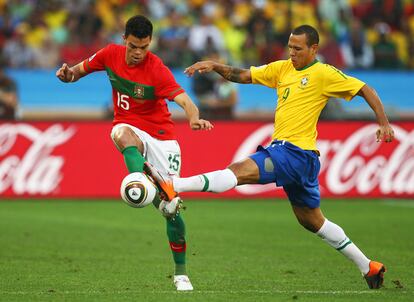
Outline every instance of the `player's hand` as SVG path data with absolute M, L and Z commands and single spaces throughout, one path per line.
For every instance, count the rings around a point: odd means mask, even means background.
M 188 67 L 184 70 L 184 73 L 189 76 L 193 76 L 196 71 L 197 71 L 200 73 L 207 73 L 212 71 L 214 67 L 215 63 L 214 61 L 200 61 Z
M 394 131 L 390 125 L 388 124 L 386 125 L 384 125 L 380 126 L 376 132 L 377 142 L 385 141 L 386 143 L 391 142 L 394 140 Z
M 74 78 L 74 73 L 69 67 L 66 63 L 64 63 L 61 68 L 60 68 L 56 71 L 56 75 L 61 81 L 66 83 L 68 82 L 72 82 Z
M 201 119 L 197 119 L 190 121 L 190 126 L 192 130 L 210 130 L 214 127 L 209 121 Z

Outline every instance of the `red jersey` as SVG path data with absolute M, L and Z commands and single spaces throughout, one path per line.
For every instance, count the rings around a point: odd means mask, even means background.
M 146 132 L 157 139 L 164 140 L 176 139 L 174 131 L 174 126 L 165 99 L 171 100 L 184 91 L 176 82 L 170 70 L 163 63 L 160 58 L 149 51 L 144 60 L 138 64 L 133 66 L 128 66 L 125 59 L 126 51 L 126 47 L 114 44 L 110 44 L 82 62 L 86 72 L 90 73 L 96 71 L 106 70 L 112 87 L 114 114 L 113 125 L 121 123 L 126 123 L 136 127 Z

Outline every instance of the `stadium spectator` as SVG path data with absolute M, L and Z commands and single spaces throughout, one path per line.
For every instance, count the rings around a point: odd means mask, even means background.
M 328 26 L 335 37 L 338 43 L 342 43 L 344 38 L 347 34 L 349 25 L 351 23 L 352 15 L 351 9 L 348 0 L 334 0 L 336 1 L 328 0 L 320 0 L 318 4 L 318 11 L 320 20 L 322 24 L 326 24 Z
M 106 30 L 106 40 L 110 43 L 118 44 L 122 44 L 123 43 L 122 36 L 124 28 L 124 23 L 125 23 L 121 15 L 119 14 L 118 14 L 114 16 L 114 18 L 112 26 L 108 27 Z
M 44 21 L 47 26 L 49 33 L 48 31 L 47 39 L 50 39 L 50 42 L 55 44 L 54 47 L 58 47 L 60 45 L 68 42 L 68 37 L 69 33 L 66 25 L 68 21 L 69 13 L 70 11 L 66 10 L 63 6 L 64 2 L 56 1 L 48 1 L 49 6 L 47 10 L 43 14 Z
M 408 62 L 408 66 L 410 69 L 414 69 L 414 12 L 413 14 L 413 16 L 410 17 L 408 23 L 408 27 L 407 31 L 408 35 L 408 55 L 409 59 Z M 413 6 L 413 11 L 414 11 L 414 4 Z
M 34 59 L 35 59 L 33 50 L 24 40 L 27 29 L 27 25 L 22 23 L 18 27 L 15 31 L 13 35 L 12 39 L 6 41 L 4 45 L 3 53 L 4 57 L 7 61 L 9 67 L 16 68 L 32 68 L 35 64 Z
M 63 82 L 68 83 L 74 82 L 93 72 L 106 70 L 112 86 L 114 110 L 114 118 L 111 136 L 115 145 L 123 155 L 129 173 L 138 172 L 143 172 L 145 160 L 150 161 L 165 173 L 180 174 L 181 156 L 170 114 L 165 103 L 165 99 L 173 100 L 184 109 L 190 126 L 194 130 L 208 130 L 212 128 L 210 122 L 199 118 L 199 111 L 190 98 L 176 82 L 171 72 L 156 55 L 148 50 L 152 39 L 153 25 L 145 16 L 137 15 L 129 19 L 126 24 L 124 38 L 125 46 L 110 44 L 75 66 L 69 67 L 66 63 L 56 72 L 56 76 Z M 178 290 L 193 290 L 192 285 L 186 273 L 186 246 L 184 222 L 178 210 L 181 200 L 177 198 L 169 202 L 156 200 L 152 203 L 166 216 L 167 233 L 175 264 L 175 274 L 173 281 Z
M 206 73 L 208 74 L 196 74 L 192 79 L 192 89 L 195 94 L 199 103 L 199 108 L 201 112 L 201 116 L 204 117 L 202 113 L 202 109 L 203 105 L 202 104 L 207 100 L 214 98 L 214 88 L 216 79 L 217 79 L 214 74 Z M 208 56 L 203 57 L 208 59 Z
M 401 62 L 399 59 L 396 44 L 392 41 L 390 36 L 391 30 L 388 24 L 381 22 L 374 25 L 379 34 L 379 38 L 377 42 L 373 45 L 374 57 L 374 67 L 380 69 L 393 69 L 401 67 Z
M 278 56 L 281 52 L 281 49 L 277 49 L 277 43 L 274 38 L 274 34 L 271 22 L 265 15 L 263 10 L 258 10 L 251 15 L 251 17 L 247 23 L 247 35 L 245 43 L 243 48 L 244 50 L 244 60 L 246 65 L 265 64 L 274 59 L 274 56 Z
M 205 119 L 224 120 L 232 120 L 235 116 L 235 110 L 238 100 L 238 92 L 235 83 L 230 82 L 212 73 L 205 74 L 198 74 L 193 77 L 192 86 L 193 90 L 196 95 L 199 102 L 198 106 L 200 110 L 200 116 Z M 223 61 L 217 52 L 214 52 L 203 58 L 217 62 Z
M 336 28 L 335 24 L 345 15 L 348 20 L 351 15 L 351 8 L 348 0 L 334 0 L 336 1 L 328 0 L 319 0 L 318 7 L 318 12 L 321 20 L 329 23 L 332 28 Z
M 320 32 L 321 38 L 321 42 L 319 48 L 318 55 L 318 59 L 325 63 L 333 65 L 341 69 L 345 68 L 345 64 L 341 49 L 337 41 L 329 30 L 328 30 L 323 26 Z
M 189 48 L 197 58 L 201 58 L 207 53 L 214 51 L 218 51 L 224 55 L 224 42 L 222 34 L 220 30 L 213 24 L 211 16 L 201 12 L 199 23 L 194 25 L 190 28 L 188 40 Z
M 289 8 L 291 12 L 290 13 L 292 19 L 291 28 L 299 25 L 300 24 L 308 24 L 313 26 L 317 26 L 319 22 L 318 21 L 316 6 L 314 2 L 310 0 L 297 0 L 291 2 Z
M 353 1 L 352 6 L 351 4 L 352 14 L 356 19 L 363 21 L 365 26 L 366 25 L 371 24 L 374 16 L 373 12 L 374 8 L 374 2 L 371 0 L 363 0 L 359 1 Z
M 402 19 L 404 8 L 403 0 L 373 0 L 373 11 L 371 12 L 377 22 L 381 21 L 387 24 L 394 30 L 401 30 L 402 26 L 403 18 Z
M 49 29 L 46 25 L 38 8 L 32 13 L 27 21 L 26 25 L 27 24 L 25 32 L 25 43 L 32 49 L 39 48 L 42 43 L 45 39 L 48 34 Z
M 243 64 L 243 46 L 245 42 L 247 34 L 244 27 L 243 18 L 236 13 L 230 3 L 231 2 L 226 2 L 227 5 L 223 7 L 217 21 L 218 26 L 221 30 L 223 37 L 225 47 L 228 53 L 228 60 L 236 64 Z M 183 66 L 188 66 L 188 64 Z
M 366 0 L 360 1 L 334 0 L 260 1 L 142 1 L 138 4 L 130 1 L 92 1 L 88 0 L 66 1 L 51 0 L 47 1 L 6 1 L 1 8 L 0 21 L 0 46 L 4 45 L 0 50 L 11 61 L 8 66 L 27 68 L 45 64 L 34 62 L 38 59 L 29 53 L 33 51 L 38 52 L 47 35 L 55 47 L 63 48 L 61 56 L 72 56 L 101 48 L 104 41 L 115 41 L 121 44 L 116 34 L 119 30 L 119 24 L 135 13 L 149 13 L 156 22 L 156 33 L 167 38 L 153 44 L 154 49 L 173 67 L 184 67 L 194 55 L 201 57 L 211 50 L 219 50 L 222 56 L 228 56 L 227 61 L 246 66 L 263 64 L 275 60 L 281 59 L 284 55 L 283 45 L 288 38 L 291 28 L 298 24 L 309 24 L 321 30 L 327 24 L 334 37 L 333 41 L 341 45 L 346 66 L 350 68 L 372 68 L 369 51 L 378 41 L 376 32 L 372 29 L 376 23 L 386 22 L 390 27 L 389 41 L 396 45 L 399 62 L 395 68 L 407 67 L 412 68 L 410 28 L 410 21 L 414 13 L 411 1 Z M 174 22 L 170 20 L 177 13 L 183 17 L 178 19 L 188 32 L 189 39 L 178 55 L 183 60 L 173 60 L 178 48 L 170 45 L 168 35 L 176 30 Z M 25 53 L 21 60 L 10 57 L 11 49 Z M 16 46 L 16 39 L 24 26 L 22 45 Z M 354 23 L 361 27 L 361 38 L 353 31 Z M 363 46 L 359 46 L 359 42 L 364 42 Z M 76 39 L 82 40 L 76 43 Z
M 90 41 L 94 42 L 95 38 L 100 36 L 103 29 L 103 23 L 102 19 L 98 14 L 97 10 L 92 1 L 91 1 L 88 8 L 80 13 L 75 17 L 78 21 L 78 25 L 76 29 L 78 34 L 83 40 L 84 43 Z
M 245 184 L 263 184 L 274 183 L 278 186 L 283 186 L 298 222 L 305 228 L 314 233 L 353 262 L 364 276 L 370 288 L 378 288 L 382 286 L 385 269 L 384 264 L 368 259 L 363 253 L 347 236 L 341 227 L 325 218 L 320 208 L 320 196 L 318 178 L 320 166 L 316 144 L 317 133 L 316 126 L 321 111 L 330 97 L 338 97 L 350 100 L 357 95 L 362 96 L 375 113 L 379 126 L 376 135 L 377 141 L 391 142 L 394 138 L 394 133 L 389 123 L 380 99 L 374 90 L 358 79 L 347 76 L 333 66 L 319 63 L 316 59 L 319 40 L 318 33 L 312 26 L 304 25 L 293 30 L 288 42 L 290 59 L 273 62 L 267 65 L 245 69 L 237 68 L 210 61 L 198 62 L 184 70 L 190 76 L 197 72 L 204 73 L 214 71 L 228 80 L 244 84 L 253 83 L 277 89 L 279 101 L 276 110 L 274 131 L 270 145 L 266 147 L 259 146 L 256 152 L 249 157 L 232 164 L 226 169 L 186 178 L 164 178 L 153 168 L 151 174 L 165 194 L 171 198 L 179 193 L 191 191 L 204 192 L 223 192 Z
M 16 0 L 18 1 L 5 1 L 9 3 L 6 3 L 5 11 L 10 14 L 13 23 L 16 25 L 31 17 L 29 16 L 33 13 L 35 6 L 35 5 L 34 1 Z
M 2 13 L 4 14 L 0 14 L 0 51 L 4 46 L 7 40 L 11 38 L 15 29 L 14 30 L 14 25 L 12 19 L 12 18 L 9 13 Z
M 4 70 L 4 64 L 3 59 L 0 59 L 0 119 L 13 120 L 17 118 L 18 108 L 18 103 L 17 88 L 15 82 L 11 78 L 7 76 Z
M 372 46 L 368 42 L 366 37 L 366 33 L 361 23 L 358 19 L 354 19 L 351 23 L 349 32 L 346 38 L 341 44 L 341 52 L 344 58 L 346 67 L 350 68 L 361 69 L 365 69 L 370 68 L 373 64 L 374 60 L 374 56 Z
M 54 43 L 51 36 L 47 35 L 42 42 L 41 45 L 33 50 L 34 54 L 34 67 L 42 69 L 54 69 L 61 63 L 60 50 L 58 44 Z
M 167 66 L 171 68 L 177 68 L 182 66 L 187 63 L 193 62 L 193 57 L 188 47 L 188 41 L 189 29 L 184 23 L 184 17 L 176 11 L 171 11 L 167 19 L 168 25 L 160 30 L 158 36 L 158 42 L 157 53 Z

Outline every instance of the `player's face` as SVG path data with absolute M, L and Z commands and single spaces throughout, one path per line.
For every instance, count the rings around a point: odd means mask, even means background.
M 130 34 L 126 38 L 124 35 L 124 40 L 126 47 L 126 61 L 127 65 L 135 65 L 143 61 L 149 49 L 149 46 L 151 42 L 151 37 L 146 37 L 141 39 L 134 36 Z
M 307 39 L 305 34 L 295 35 L 291 34 L 289 40 L 288 45 L 289 51 L 289 55 L 292 61 L 293 66 L 297 69 L 300 69 L 310 64 L 315 60 L 317 52 L 318 47 L 317 43 L 309 47 L 307 44 Z

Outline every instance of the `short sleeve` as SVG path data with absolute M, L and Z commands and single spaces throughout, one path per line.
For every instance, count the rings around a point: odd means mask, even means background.
M 157 80 L 155 88 L 155 94 L 157 98 L 160 98 L 172 100 L 178 95 L 184 92 L 184 90 L 176 81 L 171 71 L 162 63 L 156 74 Z
M 83 66 L 86 72 L 90 73 L 96 71 L 100 71 L 105 69 L 105 62 L 107 57 L 108 57 L 111 50 L 111 44 L 106 46 L 106 47 L 101 49 L 97 52 L 88 58 L 83 61 Z
M 280 74 L 281 67 L 283 63 L 283 61 L 277 61 L 266 65 L 264 65 L 257 67 L 254 66 L 250 67 L 251 75 L 253 84 L 259 84 L 272 88 L 277 88 L 277 84 Z
M 342 98 L 346 100 L 351 100 L 359 91 L 365 84 L 365 83 L 353 77 L 349 76 L 345 74 L 341 71 L 330 65 L 326 64 L 327 70 L 325 74 L 324 85 L 324 89 L 323 93 L 328 97 Z

